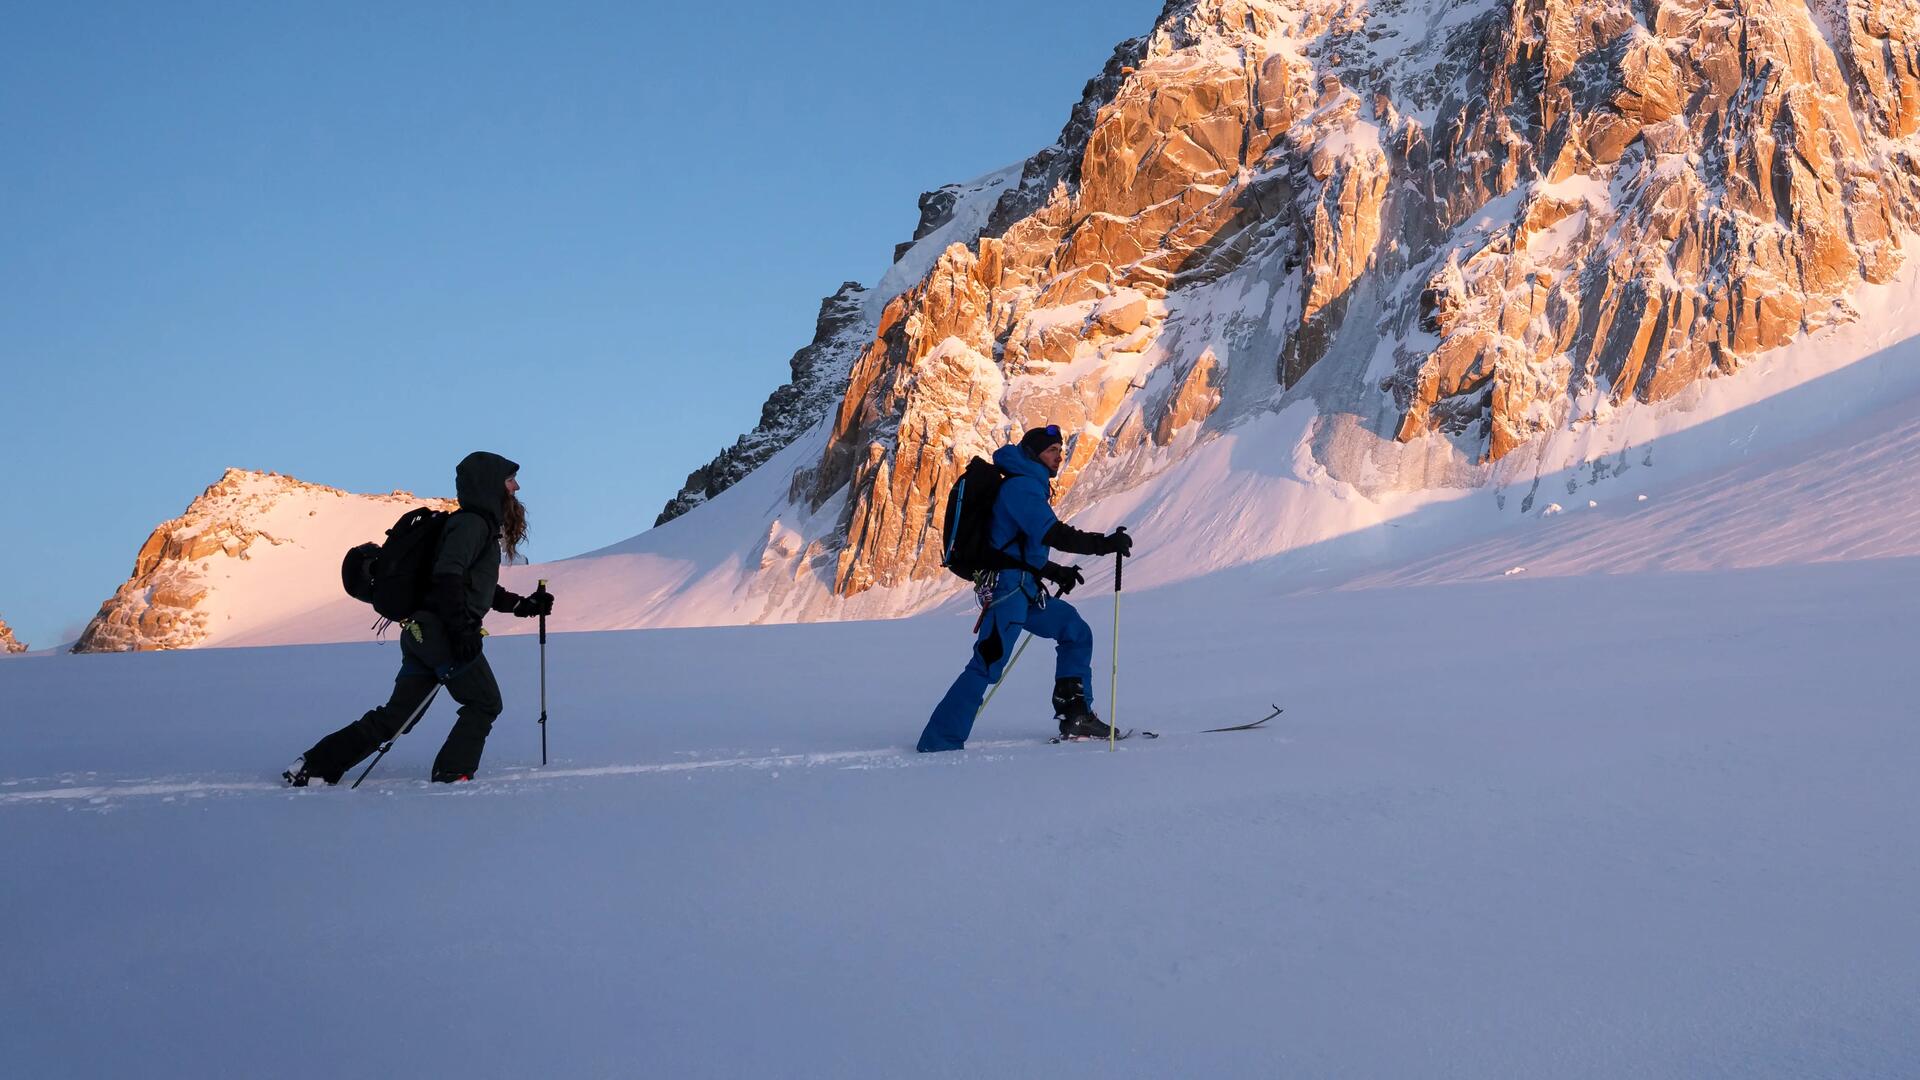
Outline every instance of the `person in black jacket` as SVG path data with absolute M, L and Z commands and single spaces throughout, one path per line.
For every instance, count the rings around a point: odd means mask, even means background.
M 543 590 L 525 598 L 498 586 L 502 554 L 511 562 L 528 533 L 525 512 L 517 497 L 517 464 L 499 455 L 479 450 L 463 459 L 455 470 L 459 509 L 444 521 L 432 569 L 431 585 L 424 608 L 401 626 L 402 665 L 388 702 L 320 740 L 282 774 L 289 785 L 304 786 L 316 779 L 331 784 L 402 729 L 440 683 L 460 706 L 458 718 L 432 766 L 431 779 L 437 783 L 470 780 L 479 766 L 486 738 L 503 705 L 497 683 L 482 652 L 482 620 L 489 610 L 527 618 L 551 613 L 554 598 Z

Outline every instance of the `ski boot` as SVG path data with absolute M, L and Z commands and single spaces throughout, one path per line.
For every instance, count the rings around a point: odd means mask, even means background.
M 467 782 L 472 780 L 471 774 L 448 771 L 437 771 L 431 774 L 431 783 L 452 783 Z
M 321 786 L 328 786 L 328 780 L 311 773 L 308 768 L 305 755 L 301 755 L 282 774 L 283 781 L 290 787 L 305 787 L 317 781 Z
M 1057 679 L 1052 699 L 1059 725 L 1060 739 L 1065 740 L 1090 739 L 1109 739 L 1113 733 L 1108 725 L 1090 710 L 1080 679 L 1075 678 Z

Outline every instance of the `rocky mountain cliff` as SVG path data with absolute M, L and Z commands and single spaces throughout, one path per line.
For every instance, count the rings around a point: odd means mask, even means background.
M 1071 435 L 1058 491 L 1066 511 L 1142 483 L 1236 422 L 1306 402 L 1314 411 L 1306 466 L 1369 496 L 1399 489 L 1482 486 L 1519 473 L 1547 434 L 1605 422 L 1624 405 L 1663 402 L 1797 337 L 1853 317 L 1852 291 L 1891 278 L 1920 212 L 1920 3 L 1915 0 L 1299 0 L 1176 0 L 1146 37 L 1123 43 L 1074 109 L 1057 143 L 1019 165 L 975 227 L 909 246 L 926 265 L 880 306 L 841 384 L 838 361 L 818 374 L 772 442 L 793 437 L 824 399 L 817 456 L 793 469 L 789 490 L 809 528 L 764 556 L 762 571 L 792 575 L 814 568 L 839 597 L 936 578 L 939 497 L 964 464 L 1032 423 L 1059 422 Z M 694 474 L 704 499 L 754 454 Z M 839 358 L 862 325 L 823 318 Z
M 1920 0 L 1179 0 L 1143 36 L 1121 43 L 1084 90 L 1053 145 L 1014 165 L 920 196 L 920 226 L 871 288 L 849 283 L 824 302 L 814 333 L 754 429 L 697 471 L 648 532 L 575 559 L 509 571 L 509 588 L 552 577 L 563 630 L 904 616 L 963 591 L 938 565 L 943 494 L 968 460 L 1046 421 L 1069 434 L 1055 506 L 1087 527 L 1136 526 L 1141 545 L 1127 580 L 1146 587 L 1256 560 L 1313 582 L 1617 497 L 1866 415 L 1912 380 L 1889 350 L 1919 333 L 1920 277 L 1909 256 L 1920 220 Z M 82 649 L 345 640 L 362 634 L 364 612 L 334 585 L 340 551 L 378 535 L 413 499 L 348 495 L 265 474 L 232 473 L 143 546 L 135 574 L 88 628 Z
M 131 576 L 101 608 L 76 643 L 74 652 L 139 651 L 190 647 L 210 643 L 243 626 L 296 614 L 339 595 L 338 561 L 353 544 L 380 539 L 386 529 L 410 508 L 424 504 L 450 510 L 456 505 L 448 500 L 422 499 L 401 491 L 383 495 L 360 495 L 275 474 L 231 468 L 175 518 L 159 525 L 141 546 Z
M 871 329 L 865 318 L 864 299 L 868 291 L 857 282 L 845 282 L 836 293 L 822 301 L 813 342 L 795 353 L 789 362 L 793 380 L 777 389 L 763 404 L 760 423 L 708 463 L 690 473 L 682 490 L 667 503 L 655 521 L 656 526 L 678 517 L 734 484 L 810 428 L 844 393 L 848 368 Z
M 1006 185 L 1019 179 L 1017 167 L 920 195 L 920 217 L 912 239 L 896 246 L 893 264 L 872 290 L 850 280 L 822 301 L 813 340 L 790 358 L 791 381 L 775 390 L 763 405 L 759 425 L 689 475 L 686 484 L 665 506 L 654 524 L 671 521 L 735 484 L 817 424 L 845 395 L 851 365 L 874 335 L 878 313 L 885 304 L 918 280 L 935 257 L 951 243 L 970 242 L 980 233 Z
M 4 620 L 0 620 L 0 655 L 23 653 L 28 650 L 28 645 L 20 642 L 16 639 L 11 629 Z

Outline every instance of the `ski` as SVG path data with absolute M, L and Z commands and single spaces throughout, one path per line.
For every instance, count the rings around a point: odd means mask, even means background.
M 1108 738 L 1095 736 L 1075 737 L 1056 736 L 1048 738 L 1049 744 L 1089 742 L 1108 742 Z M 1144 739 L 1155 739 L 1159 737 L 1158 733 L 1144 730 L 1128 729 L 1118 733 L 1113 737 L 1116 741 L 1125 740 L 1136 735 Z
M 1202 729 L 1200 733 L 1214 733 L 1259 730 L 1269 721 L 1282 714 L 1285 709 L 1272 704 L 1270 713 L 1252 722 L 1208 729 Z M 1123 740 L 1136 735 L 1146 739 L 1159 738 L 1158 733 L 1144 730 L 1129 729 L 1118 734 L 1115 739 Z M 1107 740 L 1097 737 L 1074 738 L 1055 736 L 1048 739 L 1049 744 L 1057 744 L 1065 742 L 1098 742 Z
M 1271 713 L 1255 721 L 1249 723 L 1209 729 L 1203 729 L 1202 733 L 1211 733 L 1252 730 L 1258 729 L 1268 721 L 1280 715 L 1285 710 L 1273 704 Z

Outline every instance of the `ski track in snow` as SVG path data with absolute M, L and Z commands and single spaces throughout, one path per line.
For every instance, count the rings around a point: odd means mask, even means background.
M 460 785 L 437 785 L 418 779 L 369 777 L 360 789 L 384 795 L 414 794 L 438 797 L 504 794 L 528 785 L 572 780 L 736 770 L 777 772 L 784 769 L 824 769 L 857 770 L 920 767 L 956 767 L 1023 756 L 1009 751 L 1046 750 L 1049 754 L 1074 753 L 1074 748 L 1051 745 L 1044 736 L 1031 739 L 975 740 L 960 754 L 920 754 L 911 747 L 731 756 L 667 762 L 565 767 L 511 767 Z M 53 784 L 16 791 L 0 790 L 0 807 L 80 803 L 103 808 L 128 800 L 158 798 L 164 801 L 274 793 L 297 799 L 329 788 L 293 789 L 277 782 L 218 777 L 161 776 L 100 781 L 91 777 L 13 778 L 0 781 L 0 789 L 33 784 Z M 349 791 L 354 777 L 366 766 L 358 764 L 336 788 Z M 1153 742 L 1197 732 L 1163 732 Z M 1132 752 L 1141 748 L 1122 744 L 1114 752 Z M 1096 740 L 1078 750 L 1102 749 Z

